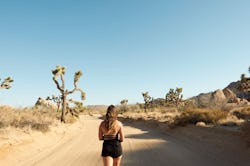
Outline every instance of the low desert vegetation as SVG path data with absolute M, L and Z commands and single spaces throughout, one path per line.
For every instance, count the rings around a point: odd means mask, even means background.
M 169 107 L 170 108 L 163 107 L 159 107 L 151 108 L 147 109 L 147 112 L 144 111 L 144 108 L 142 108 L 138 105 L 130 105 L 128 106 L 128 110 L 127 112 L 123 112 L 121 116 L 125 118 L 127 118 L 135 120 L 145 120 L 143 121 L 153 120 L 161 122 L 169 123 L 173 121 L 174 117 L 175 117 L 178 115 L 180 115 L 180 113 L 177 109 Z
M 43 107 L 35 108 L 28 108 L 20 109 L 14 108 L 7 106 L 1 106 L 0 109 L 0 128 L 5 128 L 9 127 L 18 128 L 24 129 L 22 128 L 31 128 L 29 129 L 45 132 L 49 131 L 49 126 L 53 124 L 59 119 L 60 119 L 60 115 L 59 112 L 53 111 Z M 68 118 L 68 123 L 73 122 L 73 118 Z
M 174 121 L 174 125 L 177 126 L 184 126 L 188 124 L 195 124 L 199 122 L 203 122 L 206 124 L 211 124 L 216 125 L 218 121 L 223 119 L 227 118 L 228 114 L 229 113 L 219 110 L 201 109 L 195 109 L 191 110 L 188 110 L 184 112 L 182 112 L 180 116 L 175 117 Z
M 231 111 L 233 115 L 240 119 L 249 120 L 250 120 L 250 107 L 244 107 L 240 108 L 234 109 Z
M 217 110 L 196 108 L 188 106 L 184 107 L 181 111 L 176 107 L 159 107 L 149 108 L 146 113 L 142 107 L 138 104 L 136 105 L 129 105 L 128 108 L 129 111 L 125 112 L 122 113 L 122 116 L 126 118 L 130 118 L 136 120 L 138 119 L 147 121 L 148 120 L 156 120 L 160 122 L 164 122 L 169 124 L 171 126 L 184 126 L 190 124 L 195 124 L 198 122 L 203 122 L 207 124 L 217 125 L 220 120 L 225 119 L 229 116 L 228 112 Z
M 127 107 L 128 101 L 127 99 L 124 99 L 120 101 L 119 112 L 121 113 L 129 111 L 128 110 L 128 105 Z

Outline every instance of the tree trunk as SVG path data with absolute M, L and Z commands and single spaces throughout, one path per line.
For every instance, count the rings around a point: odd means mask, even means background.
M 61 122 L 65 123 L 66 122 L 65 119 L 65 113 L 67 108 L 66 107 L 67 104 L 66 101 L 67 103 L 66 99 L 67 95 L 65 94 L 63 94 L 62 103 L 62 111 L 61 118 Z

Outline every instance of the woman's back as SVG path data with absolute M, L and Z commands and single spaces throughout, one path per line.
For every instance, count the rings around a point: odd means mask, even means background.
M 117 120 L 116 120 L 113 125 L 111 129 L 107 129 L 106 124 L 105 125 L 106 121 L 103 121 L 101 124 L 101 128 L 103 135 L 116 135 L 118 134 L 120 130 L 122 125 L 121 122 L 120 122 Z

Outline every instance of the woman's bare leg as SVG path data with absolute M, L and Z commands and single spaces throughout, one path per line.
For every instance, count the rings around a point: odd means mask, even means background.
M 113 158 L 111 157 L 103 157 L 103 160 L 104 166 L 112 166 L 113 164 Z
M 116 158 L 113 159 L 113 166 L 120 166 L 121 161 L 122 157 L 121 155 L 120 157 Z

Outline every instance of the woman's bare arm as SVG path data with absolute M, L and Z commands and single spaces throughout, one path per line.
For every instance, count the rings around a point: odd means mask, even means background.
M 121 123 L 120 126 L 121 124 L 119 132 L 120 138 L 120 142 L 123 142 L 124 138 L 124 136 L 123 125 Z
M 102 126 L 102 122 L 99 127 L 99 131 L 98 134 L 99 140 L 103 140 L 103 133 L 101 128 Z

